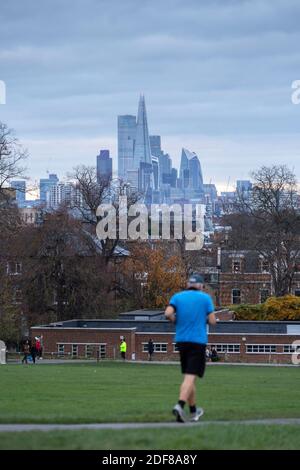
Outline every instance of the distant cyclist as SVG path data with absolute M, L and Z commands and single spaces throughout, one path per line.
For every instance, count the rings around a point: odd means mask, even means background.
M 172 296 L 168 305 L 165 311 L 165 315 L 168 320 L 175 323 L 176 331 L 176 341 L 180 356 L 181 368 L 184 378 L 180 388 L 179 401 L 173 408 L 173 412 L 178 422 L 187 422 L 187 416 L 183 410 L 187 401 L 190 409 L 190 421 L 198 421 L 205 411 L 201 408 L 197 408 L 196 403 L 196 386 L 195 384 L 197 376 L 203 377 L 205 371 L 207 336 L 207 323 L 214 325 L 216 321 L 212 299 L 207 293 L 203 292 L 204 278 L 199 274 L 194 274 L 188 278 L 187 289 Z

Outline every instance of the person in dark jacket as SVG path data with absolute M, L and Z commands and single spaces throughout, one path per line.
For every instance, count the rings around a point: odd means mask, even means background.
M 23 350 L 24 356 L 22 360 L 22 364 L 24 364 L 24 361 L 27 365 L 28 363 L 28 357 L 30 354 L 30 345 L 28 340 L 27 339 L 23 345 Z
M 148 344 L 148 360 L 150 361 L 152 360 L 152 356 L 154 352 L 154 344 L 151 338 L 150 337 Z
M 33 342 L 30 349 L 30 353 L 32 357 L 32 360 L 35 365 L 36 362 L 36 357 L 38 352 L 36 346 L 35 342 Z

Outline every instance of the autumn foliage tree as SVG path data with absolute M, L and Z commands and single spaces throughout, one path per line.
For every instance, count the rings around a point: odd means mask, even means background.
M 125 262 L 123 266 L 123 279 L 127 287 L 127 291 L 134 299 L 136 308 L 164 308 L 168 303 L 171 296 L 184 287 L 186 280 L 186 273 L 184 264 L 179 256 L 170 254 L 164 245 L 159 242 L 150 244 L 146 242 L 137 242 L 130 247 L 130 257 Z
M 267 299 L 265 303 L 253 305 L 237 305 L 231 307 L 235 314 L 235 320 L 260 321 L 300 321 L 300 297 L 292 295 L 287 295 L 282 297 L 271 297 Z

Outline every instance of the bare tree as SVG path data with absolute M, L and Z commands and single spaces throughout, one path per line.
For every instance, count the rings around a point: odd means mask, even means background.
M 298 206 L 297 182 L 294 174 L 284 165 L 268 167 L 264 166 L 252 174 L 253 182 L 253 188 L 251 194 L 246 196 L 241 193 L 238 198 L 235 213 L 224 218 L 232 226 L 231 241 L 234 247 L 254 249 L 268 262 L 273 285 L 273 289 L 276 296 L 281 296 L 291 292 L 292 284 L 300 254 L 300 214 Z
M 13 205 L 13 193 L 9 186 L 9 181 L 14 178 L 24 176 L 25 167 L 23 166 L 24 162 L 27 157 L 27 152 L 20 144 L 13 131 L 7 127 L 4 123 L 0 122 L 0 230 L 3 235 L 7 236 L 8 232 L 14 231 L 20 222 L 17 206 Z
M 137 192 L 129 191 L 128 184 L 118 180 L 112 180 L 105 178 L 99 178 L 95 167 L 80 166 L 75 168 L 74 172 L 71 176 L 74 181 L 74 196 L 71 202 L 71 208 L 79 213 L 83 223 L 87 225 L 96 236 L 96 227 L 102 216 L 97 215 L 97 210 L 100 205 L 104 203 L 109 203 L 114 207 L 118 220 L 119 210 L 119 198 L 122 194 L 127 196 L 127 202 L 128 206 L 135 203 L 140 198 Z M 117 223 L 116 239 L 104 239 L 100 240 L 103 257 L 107 265 L 115 253 L 116 247 L 120 241 L 119 236 L 118 224 Z
M 4 196 L 8 192 L 3 190 L 8 186 L 9 180 L 14 178 L 24 176 L 25 167 L 23 166 L 24 162 L 28 155 L 26 150 L 22 147 L 20 143 L 16 137 L 13 130 L 8 128 L 6 124 L 0 122 L 0 195 Z

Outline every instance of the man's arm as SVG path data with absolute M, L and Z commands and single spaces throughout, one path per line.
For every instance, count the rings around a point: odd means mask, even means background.
M 166 319 L 172 322 L 173 323 L 175 323 L 176 320 L 175 309 L 172 305 L 168 305 L 165 311 L 165 315 Z
M 207 320 L 208 324 L 211 325 L 215 325 L 217 322 L 216 317 L 214 312 L 213 312 L 209 314 L 208 313 Z

